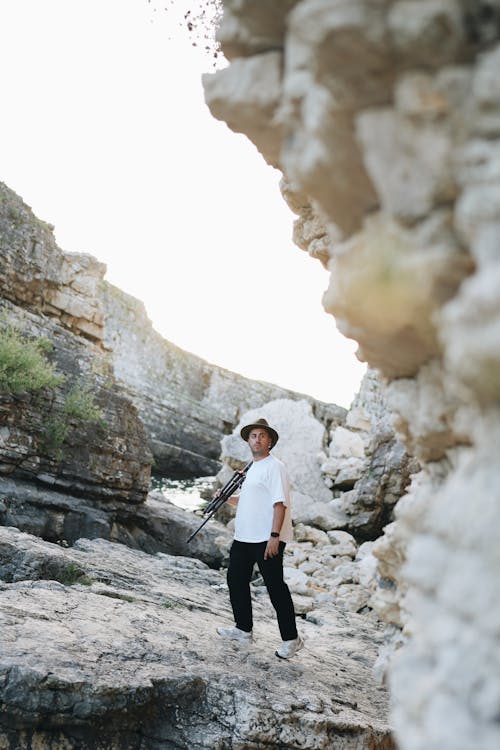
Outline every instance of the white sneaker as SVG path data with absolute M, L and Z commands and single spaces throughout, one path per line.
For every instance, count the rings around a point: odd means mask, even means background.
M 299 636 L 295 639 L 291 640 L 283 641 L 279 649 L 277 649 L 275 653 L 277 657 L 284 659 L 288 659 L 294 656 L 304 645 L 303 641 Z
M 232 627 L 217 627 L 217 633 L 221 636 L 228 639 L 247 642 L 252 641 L 253 637 L 251 631 L 249 632 L 244 631 L 234 626 Z

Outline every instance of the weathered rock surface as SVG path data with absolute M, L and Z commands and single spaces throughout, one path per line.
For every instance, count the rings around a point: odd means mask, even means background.
M 152 556 L 101 540 L 79 542 L 69 551 L 9 528 L 0 530 L 0 640 L 0 739 L 5 749 L 78 747 L 82 750 L 107 746 L 143 749 L 259 748 L 267 747 L 390 750 L 394 747 L 386 720 L 387 702 L 384 688 L 374 684 L 371 669 L 382 633 L 369 619 L 326 605 L 320 616 L 299 623 L 307 645 L 293 662 L 280 662 L 274 657 L 278 629 L 266 598 L 255 594 L 256 638 L 253 646 L 228 644 L 214 635 L 216 625 L 231 620 L 224 577 L 195 560 L 159 554 Z
M 369 370 L 364 378 L 347 416 L 345 426 L 340 426 L 332 431 L 327 456 L 321 467 L 328 485 L 337 493 L 331 504 L 339 518 L 338 528 L 343 528 L 356 536 L 360 540 L 374 540 L 382 533 L 382 529 L 392 518 L 392 510 L 410 482 L 410 474 L 417 470 L 419 464 L 410 458 L 403 445 L 396 437 L 385 395 L 385 389 L 374 371 Z
M 387 405 L 394 413 L 395 435 L 422 468 L 395 509 L 395 520 L 372 546 L 382 584 L 373 592 L 371 604 L 393 629 L 398 654 L 392 661 L 385 650 L 398 745 L 403 750 L 495 750 L 500 744 L 499 714 L 500 672 L 494 655 L 499 653 L 500 614 L 493 595 L 500 571 L 498 548 L 500 473 L 495 452 L 499 434 L 500 332 L 499 289 L 500 188 L 498 162 L 500 150 L 500 1 L 474 2 L 467 0 L 361 0 L 357 1 L 303 0 L 288 11 L 276 49 L 282 57 L 281 89 L 260 92 L 260 100 L 275 102 L 267 124 L 264 107 L 258 109 L 259 129 L 257 138 L 254 113 L 234 105 L 240 95 L 229 65 L 223 76 L 235 86 L 226 88 L 226 102 L 219 93 L 213 115 L 226 116 L 230 128 L 247 133 L 264 155 L 283 170 L 282 190 L 290 208 L 299 215 L 294 234 L 298 244 L 331 269 L 331 282 L 323 302 L 326 310 L 335 316 L 339 330 L 360 343 L 359 356 L 385 376 Z M 256 39 L 264 38 L 269 9 L 261 12 L 261 26 L 255 19 L 256 5 L 227 0 L 230 39 L 246 38 L 240 50 L 248 74 L 264 50 L 251 42 L 251 29 L 256 29 Z M 332 480 L 337 482 L 344 468 L 352 482 L 360 471 L 361 444 L 339 430 L 332 458 L 350 452 L 349 466 L 333 465 Z M 204 79 L 209 107 L 219 73 Z M 244 91 L 256 90 L 247 78 Z
M 0 304 L 2 324 L 17 327 L 29 340 L 45 339 L 52 348 L 48 357 L 65 379 L 55 388 L 46 388 L 40 392 L 0 393 L 0 474 L 24 479 L 103 502 L 114 500 L 136 503 L 145 499 L 150 485 L 150 469 L 152 458 L 147 446 L 146 433 L 135 408 L 113 377 L 109 361 L 99 348 L 74 334 L 56 320 L 24 310 L 4 300 Z M 74 390 L 81 393 L 87 390 L 101 414 L 100 419 L 87 421 L 66 412 L 67 399 Z
M 95 342 L 101 342 L 103 330 L 103 315 L 97 300 L 97 292 L 105 271 L 105 266 L 90 255 L 80 253 L 64 254 L 56 244 L 53 233 L 53 227 L 36 218 L 29 207 L 10 189 L 0 182 L 0 264 L 1 296 L 30 311 L 56 318 L 62 326 Z
M 1 479 L 0 484 L 0 525 L 14 527 L 54 543 L 72 544 L 82 537 L 90 539 L 101 538 L 125 544 L 130 547 L 150 553 L 163 552 L 174 555 L 183 555 L 196 557 L 212 567 L 219 567 L 226 560 L 230 537 L 226 528 L 214 519 L 188 546 L 187 539 L 201 522 L 198 517 L 181 509 L 168 501 L 162 494 L 153 492 L 148 495 L 146 501 L 136 504 L 126 504 L 120 501 L 110 501 L 103 505 L 97 505 L 89 499 L 40 487 L 19 480 Z

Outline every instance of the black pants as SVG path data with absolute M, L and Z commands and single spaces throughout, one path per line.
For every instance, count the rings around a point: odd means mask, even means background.
M 297 633 L 294 608 L 289 589 L 283 578 L 283 556 L 285 543 L 279 542 L 279 554 L 275 557 L 264 560 L 264 553 L 268 542 L 250 543 L 236 541 L 232 543 L 227 579 L 232 607 L 236 626 L 243 631 L 251 632 L 253 625 L 252 607 L 250 589 L 250 582 L 255 562 L 257 564 L 266 586 L 272 604 L 276 612 L 280 633 L 283 640 L 292 640 L 297 638 Z

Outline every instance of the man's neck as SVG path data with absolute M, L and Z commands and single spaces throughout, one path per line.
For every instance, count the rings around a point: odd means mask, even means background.
M 254 462 L 265 459 L 266 458 L 270 455 L 270 452 L 268 452 L 264 455 L 259 455 L 253 454 L 253 460 Z

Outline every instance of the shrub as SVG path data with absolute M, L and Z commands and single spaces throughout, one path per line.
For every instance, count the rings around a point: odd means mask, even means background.
M 55 388 L 66 380 L 65 376 L 57 372 L 54 364 L 50 363 L 46 356 L 53 349 L 50 340 L 46 338 L 31 339 L 12 326 L 8 321 L 0 318 L 0 349 L 0 393 L 17 394 L 23 392 L 37 392 L 45 388 Z M 92 424 L 104 425 L 104 415 L 95 402 L 95 397 L 90 384 L 78 381 L 71 387 L 64 400 L 64 405 L 55 409 L 45 425 L 45 447 L 59 462 L 62 457 L 61 448 L 67 437 L 72 419 L 84 424 Z
M 94 423 L 100 425 L 104 425 L 104 417 L 102 412 L 95 402 L 91 387 L 87 384 L 77 383 L 71 389 L 65 399 L 63 413 L 58 413 L 47 422 L 45 429 L 45 448 L 59 461 L 63 458 L 62 447 L 70 430 L 70 419 L 74 419 L 84 424 Z
M 65 402 L 64 410 L 67 417 L 76 419 L 86 423 L 103 423 L 103 414 L 101 410 L 95 403 L 95 397 L 89 384 L 82 383 L 78 383 L 72 387 L 67 396 Z
M 0 391 L 14 394 L 26 391 L 35 392 L 47 387 L 54 388 L 64 380 L 64 376 L 55 372 L 55 367 L 46 359 L 47 339 L 31 340 L 10 325 L 0 331 Z

